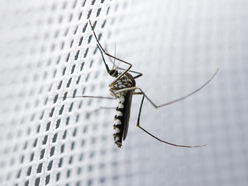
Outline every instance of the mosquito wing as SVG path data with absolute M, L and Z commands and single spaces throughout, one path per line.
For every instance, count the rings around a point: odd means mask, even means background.
M 131 109 L 132 97 L 133 96 L 132 93 L 134 91 L 128 91 L 125 97 L 125 103 L 124 108 L 125 106 L 124 114 L 123 129 L 123 141 L 125 140 L 127 135 L 128 131 L 130 116 Z

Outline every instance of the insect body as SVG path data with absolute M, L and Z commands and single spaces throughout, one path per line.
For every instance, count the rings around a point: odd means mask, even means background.
M 116 79 L 110 84 L 109 83 L 110 91 L 112 96 L 119 100 L 118 105 L 116 109 L 116 114 L 114 118 L 114 123 L 113 127 L 114 131 L 113 134 L 116 145 L 120 148 L 122 145 L 122 141 L 126 139 L 129 124 L 131 103 L 133 95 L 143 95 L 141 102 L 137 122 L 137 126 L 146 133 L 159 141 L 173 146 L 190 148 L 199 147 L 205 146 L 206 145 L 191 146 L 179 145 L 162 140 L 149 132 L 140 126 L 140 120 L 143 103 L 145 97 L 155 108 L 159 108 L 179 101 L 183 100 L 199 91 L 204 87 L 214 78 L 218 71 L 218 69 L 209 80 L 196 90 L 185 96 L 167 103 L 162 104 L 157 106 L 145 93 L 142 89 L 136 86 L 135 79 L 142 76 L 142 73 L 130 70 L 133 65 L 108 53 L 104 49 L 101 45 L 94 31 L 91 21 L 89 20 L 90 25 L 94 36 L 97 42 L 97 46 L 101 53 L 104 64 L 109 75 Z M 124 69 L 117 67 L 110 70 L 104 58 L 104 54 L 111 58 L 112 58 L 130 66 L 126 69 Z M 136 76 L 132 76 L 131 73 L 137 74 Z M 95 96 L 82 96 L 85 97 L 93 97 Z M 104 97 L 94 97 L 96 98 L 102 98 Z
M 116 114 L 114 118 L 114 126 L 113 124 L 114 134 L 113 132 L 114 140 L 115 142 L 118 147 L 121 147 L 122 143 L 122 138 L 124 141 L 127 135 L 129 122 L 130 116 L 130 112 L 132 97 L 134 90 L 128 90 L 117 93 L 116 92 L 123 89 L 128 88 L 135 87 L 135 81 L 132 75 L 128 73 L 126 73 L 123 77 L 118 80 L 110 89 L 114 96 L 115 96 L 119 99 L 118 105 L 116 108 Z M 116 78 L 118 77 L 117 75 Z

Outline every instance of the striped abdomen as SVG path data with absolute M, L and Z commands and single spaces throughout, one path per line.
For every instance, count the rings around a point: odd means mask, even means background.
M 130 114 L 130 108 L 131 104 L 132 94 L 133 91 L 130 91 L 123 93 L 118 96 L 119 101 L 118 105 L 116 109 L 116 114 L 114 120 L 114 126 L 113 124 L 114 133 L 113 131 L 114 140 L 116 144 L 119 148 L 122 146 L 122 140 L 125 140 L 128 130 Z

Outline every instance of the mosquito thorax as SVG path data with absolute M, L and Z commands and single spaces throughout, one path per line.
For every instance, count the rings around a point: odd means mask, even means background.
M 112 69 L 109 71 L 109 75 L 113 77 L 118 77 L 118 71 L 114 69 Z

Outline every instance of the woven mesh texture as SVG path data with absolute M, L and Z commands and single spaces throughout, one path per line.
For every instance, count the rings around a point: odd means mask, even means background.
M 247 94 L 248 90 L 248 0 L 242 0 L 126 0 L 67 0 L 33 1 L 1 0 L 0 5 L 0 156 L 0 185 L 7 186 L 17 185 L 22 186 L 64 185 L 69 186 L 99 185 L 160 186 L 212 186 L 231 185 L 244 186 L 248 184 L 248 98 Z M 69 98 L 73 96 L 109 96 L 108 84 L 113 80 L 107 73 L 88 22 L 88 17 L 92 21 L 96 34 L 101 35 L 100 42 L 108 52 L 133 64 L 133 70 L 142 72 L 143 76 L 137 79 L 137 83 L 156 104 L 161 104 L 181 97 L 200 87 L 219 67 L 219 73 L 209 85 L 188 99 L 160 109 L 155 109 L 146 100 L 143 106 L 141 125 L 156 136 L 174 143 L 189 145 L 207 144 L 206 147 L 191 149 L 173 147 L 159 142 L 136 127 L 137 117 L 141 96 L 134 96 L 130 121 L 129 133 L 120 150 L 114 143 L 112 127 L 115 109 L 98 109 L 102 107 L 116 107 L 117 100 L 81 98 Z M 116 65 L 123 68 L 127 66 L 116 61 Z M 106 57 L 107 63 L 112 67 L 110 59 Z

